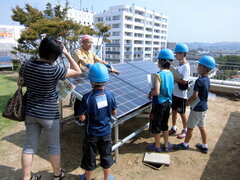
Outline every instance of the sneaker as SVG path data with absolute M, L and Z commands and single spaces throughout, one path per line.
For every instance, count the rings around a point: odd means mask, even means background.
M 85 173 L 80 176 L 80 180 L 86 180 L 86 174 Z
M 172 127 L 169 131 L 169 135 L 171 135 L 176 134 L 177 130 L 178 129 L 174 130 Z
M 147 149 L 151 151 L 160 152 L 162 151 L 160 146 L 159 148 L 155 147 L 155 144 L 149 144 L 148 146 L 147 144 Z
M 196 146 L 201 152 L 206 154 L 207 152 L 208 154 L 208 148 L 205 148 L 201 145 L 203 144 L 198 143 L 197 145 L 196 143 Z
M 114 180 L 114 175 L 113 177 L 110 173 L 109 178 L 109 180 Z
M 173 146 L 169 141 L 168 143 L 168 147 L 164 147 L 163 145 L 162 150 L 165 152 L 169 152 L 170 148 L 171 150 Z
M 84 121 L 75 120 L 75 124 L 79 127 L 82 127 L 86 125 Z
M 184 146 L 184 144 L 182 143 L 174 145 L 173 144 L 173 149 L 178 150 L 188 150 L 189 148 L 189 144 L 188 146 Z
M 182 130 L 181 135 L 180 133 L 177 137 L 178 139 L 182 139 L 186 137 L 186 132 L 187 134 L 186 130 Z

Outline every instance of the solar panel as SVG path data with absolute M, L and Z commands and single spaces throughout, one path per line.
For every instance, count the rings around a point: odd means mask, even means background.
M 121 72 L 121 75 L 110 74 L 110 79 L 105 88 L 114 94 L 118 107 L 117 112 L 118 110 L 117 119 L 118 119 L 144 106 L 149 104 L 149 99 L 148 101 L 147 95 L 150 90 L 148 86 L 147 78 L 147 74 L 152 73 L 159 71 L 159 69 L 156 64 L 150 61 L 143 61 L 139 62 L 135 62 L 122 64 L 117 64 L 113 66 Z M 69 81 L 76 86 L 73 93 L 76 97 L 80 99 L 83 95 L 91 90 L 91 85 L 87 77 L 87 72 L 81 76 L 73 78 L 69 78 Z
M 132 62 L 128 63 L 131 64 L 131 65 L 136 67 L 150 74 L 153 73 L 155 73 L 159 71 L 160 70 L 157 64 L 158 63 L 155 63 L 151 61 L 147 60 L 149 61 L 142 61 Z

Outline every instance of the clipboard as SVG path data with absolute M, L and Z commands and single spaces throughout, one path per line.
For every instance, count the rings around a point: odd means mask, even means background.
M 148 74 L 147 77 L 148 84 L 150 89 L 154 88 L 154 87 L 155 83 L 154 85 L 155 77 L 154 78 L 155 74 Z
M 194 84 L 192 84 L 188 90 L 187 95 L 188 100 L 193 94 L 194 92 Z M 189 104 L 192 109 L 194 109 L 194 108 L 200 101 L 199 96 L 198 98 Z
M 171 69 L 169 69 L 172 73 L 174 77 L 174 79 L 178 79 L 179 80 L 183 79 L 183 75 L 180 74 L 175 68 L 171 67 L 169 68 Z

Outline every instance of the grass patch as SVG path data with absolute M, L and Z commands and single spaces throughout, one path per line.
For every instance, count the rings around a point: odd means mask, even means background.
M 3 117 L 2 118 L 2 113 L 4 110 L 8 100 L 14 94 L 17 89 L 17 74 L 0 74 L 0 139 L 1 139 L 5 131 L 9 130 L 7 129 L 9 128 L 15 125 L 16 125 L 17 122 L 12 121 Z

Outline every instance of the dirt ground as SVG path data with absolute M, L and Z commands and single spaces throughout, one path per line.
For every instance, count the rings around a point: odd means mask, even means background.
M 190 150 L 184 151 L 172 151 L 168 153 L 171 158 L 171 162 L 170 166 L 164 166 L 159 170 L 155 170 L 142 164 L 142 160 L 145 152 L 147 144 L 153 142 L 152 136 L 147 129 L 119 148 L 119 161 L 112 166 L 112 173 L 117 180 L 159 180 L 164 179 L 173 180 L 190 179 L 188 180 L 202 179 L 217 180 L 226 179 L 237 180 L 240 176 L 240 103 L 239 99 L 217 96 L 216 100 L 209 102 L 208 118 L 206 122 L 206 128 L 208 135 L 208 144 L 210 149 L 208 154 L 203 154 L 196 149 L 195 144 L 201 142 L 200 134 L 198 129 L 195 130 L 192 140 L 190 142 Z M 25 136 L 24 123 L 18 123 L 15 127 L 4 133 L 4 137 L 0 140 L 0 180 L 16 180 L 21 179 L 21 166 L 20 159 L 21 151 Z M 72 180 L 79 179 L 79 175 L 85 172 L 79 167 L 82 154 L 83 128 L 76 127 L 74 123 L 70 122 L 65 124 L 61 135 L 62 153 L 62 167 L 69 172 L 65 180 Z M 43 180 L 52 179 L 52 171 L 47 156 L 46 147 L 43 136 L 39 146 L 39 150 L 35 157 L 32 170 L 35 173 L 41 174 Z M 148 122 L 147 114 L 143 114 L 120 125 L 120 139 L 122 139 Z M 93 174 L 93 179 L 98 180 L 103 179 L 103 174 L 99 165 Z M 178 139 L 177 140 L 176 136 L 170 136 L 170 142 L 175 144 L 183 141 Z M 72 113 L 72 108 L 64 108 L 64 115 L 68 115 Z M 180 118 L 177 123 L 181 127 Z M 168 124 L 171 125 L 171 120 Z

